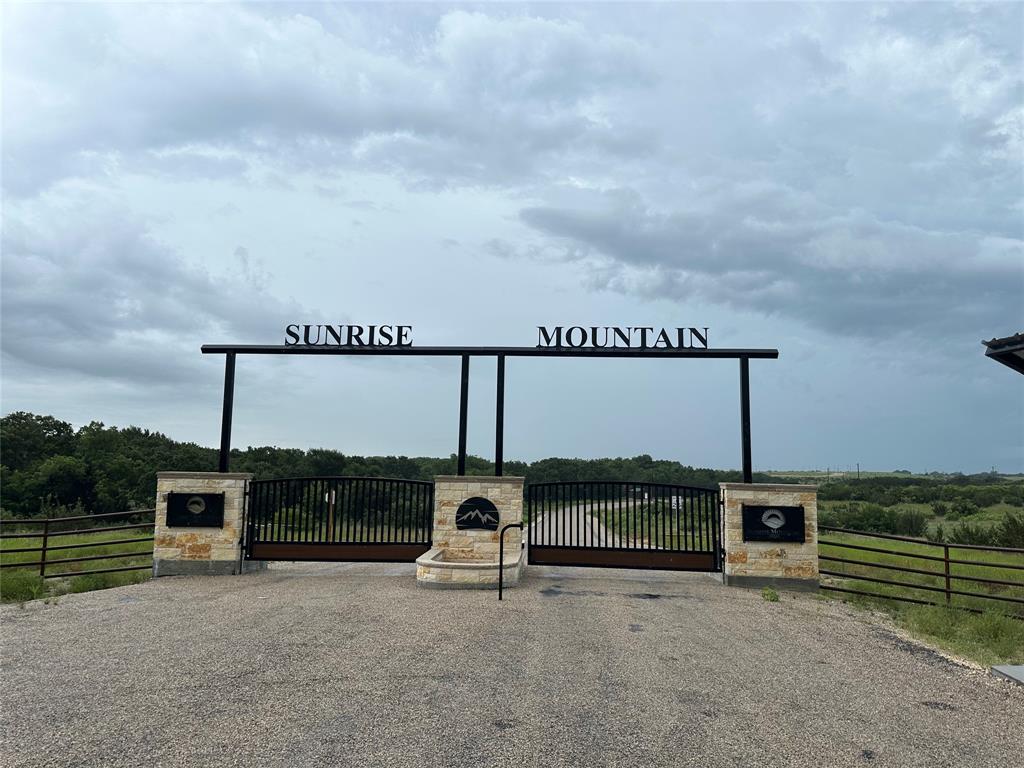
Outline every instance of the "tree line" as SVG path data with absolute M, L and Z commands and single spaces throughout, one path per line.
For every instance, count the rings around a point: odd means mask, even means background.
M 869 477 L 859 480 L 834 481 L 819 486 L 819 499 L 830 501 L 850 501 L 865 502 L 887 507 L 903 503 L 919 503 L 939 505 L 939 510 L 954 508 L 964 517 L 979 509 L 1003 502 L 1016 506 L 1024 506 L 1024 482 L 1006 482 L 1004 478 L 995 473 L 981 473 L 970 475 L 956 474 L 940 477 Z
M 49 416 L 16 411 L 0 419 L 0 506 L 5 517 L 32 517 L 117 512 L 153 506 L 158 471 L 217 471 L 218 450 L 193 443 L 175 441 L 161 433 L 134 426 L 119 428 L 95 421 L 76 430 L 71 424 Z M 231 470 L 252 473 L 256 479 L 317 476 L 357 476 L 428 480 L 437 475 L 456 474 L 457 457 L 356 456 L 325 448 L 299 449 L 264 446 L 231 450 Z M 714 487 L 720 482 L 741 481 L 741 472 L 698 468 L 645 455 L 628 458 L 579 459 L 575 458 L 549 458 L 531 462 L 505 461 L 504 474 L 525 477 L 528 483 L 559 481 L 634 481 Z M 488 475 L 494 472 L 494 463 L 476 456 L 467 456 L 467 475 Z M 779 482 L 778 478 L 755 473 L 755 482 Z

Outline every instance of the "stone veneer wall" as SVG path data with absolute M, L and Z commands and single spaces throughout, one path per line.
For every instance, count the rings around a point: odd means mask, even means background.
M 232 574 L 238 572 L 243 520 L 245 484 L 253 476 L 245 473 L 162 472 L 157 474 L 157 490 L 154 541 L 154 576 L 213 574 Z M 169 492 L 182 493 L 225 493 L 224 527 L 167 528 L 167 496 Z M 245 570 L 262 567 L 263 563 L 242 563 Z
M 724 545 L 726 553 L 723 571 L 723 582 L 729 585 L 754 587 L 771 586 L 798 589 L 818 589 L 817 487 L 812 485 L 784 485 L 720 483 L 724 505 Z M 743 542 L 742 507 L 744 503 L 754 505 L 779 506 L 804 506 L 805 542 Z
M 451 558 L 457 559 L 497 561 L 499 550 L 499 532 L 507 523 L 522 523 L 524 482 L 524 477 L 437 476 L 435 480 L 432 548 L 445 549 Z M 497 531 L 479 530 L 457 530 L 455 523 L 455 513 L 462 502 L 471 497 L 483 497 L 491 501 L 498 510 L 500 519 Z M 510 529 L 505 536 L 505 548 L 506 556 L 520 551 L 522 543 L 522 530 Z

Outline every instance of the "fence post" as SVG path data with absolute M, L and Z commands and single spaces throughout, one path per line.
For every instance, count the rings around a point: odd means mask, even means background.
M 947 606 L 951 603 L 951 582 L 950 571 L 949 548 L 949 544 L 944 544 L 944 558 L 945 580 L 945 594 Z
M 40 577 L 45 578 L 46 553 L 48 537 L 49 516 L 44 521 L 44 525 L 42 542 L 40 566 Z

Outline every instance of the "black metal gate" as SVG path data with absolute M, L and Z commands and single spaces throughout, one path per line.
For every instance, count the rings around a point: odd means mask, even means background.
M 251 481 L 248 486 L 245 555 L 250 560 L 359 561 L 410 562 L 429 550 L 431 541 L 434 486 L 432 482 L 396 479 L 342 477 L 323 477 Z
M 526 510 L 528 530 L 528 563 L 535 564 L 701 571 L 720 571 L 722 558 L 719 501 L 719 493 L 716 489 L 649 483 L 617 482 L 558 482 L 529 485 L 526 491 Z

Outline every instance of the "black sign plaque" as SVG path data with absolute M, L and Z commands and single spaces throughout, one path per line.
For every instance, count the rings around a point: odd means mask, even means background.
M 167 519 L 166 526 L 171 527 L 213 527 L 222 528 L 224 521 L 224 493 L 168 493 L 167 500 Z
M 805 542 L 804 511 L 803 506 L 765 506 L 744 504 L 742 509 L 743 541 L 791 542 Z
M 462 502 L 455 515 L 456 528 L 460 530 L 477 529 L 497 531 L 500 516 L 498 510 L 490 500 L 480 497 L 472 497 Z

